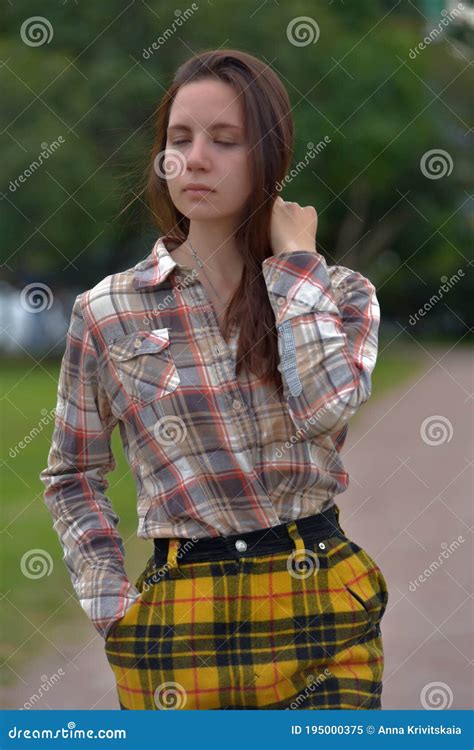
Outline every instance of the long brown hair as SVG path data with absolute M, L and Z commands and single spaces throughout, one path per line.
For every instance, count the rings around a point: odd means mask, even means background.
M 270 223 L 273 204 L 278 194 L 277 185 L 287 174 L 293 155 L 293 124 L 288 94 L 280 79 L 272 69 L 254 56 L 239 50 L 220 49 L 204 51 L 188 60 L 178 68 L 171 84 L 158 106 L 155 122 L 156 132 L 149 165 L 145 194 L 153 219 L 165 235 L 177 239 L 180 244 L 186 239 L 189 231 L 189 219 L 178 211 L 172 201 L 161 169 L 157 170 L 155 160 L 165 152 L 170 111 L 177 92 L 184 85 L 201 79 L 216 79 L 230 84 L 243 104 L 244 122 L 249 150 L 252 186 L 249 199 L 243 209 L 240 225 L 234 235 L 245 263 L 241 281 L 227 307 L 223 325 L 224 335 L 227 339 L 234 321 L 240 325 L 237 355 L 237 374 L 244 365 L 264 381 L 273 383 L 280 393 L 282 388 L 281 374 L 277 367 L 279 360 L 277 335 L 274 314 L 269 301 L 261 266 L 263 260 L 272 255 L 270 239 Z

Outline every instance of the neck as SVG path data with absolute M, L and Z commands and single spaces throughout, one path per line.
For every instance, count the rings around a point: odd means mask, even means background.
M 207 271 L 230 281 L 240 277 L 243 269 L 243 260 L 234 236 L 234 231 L 227 225 L 218 225 L 214 222 L 205 224 L 201 223 L 191 222 L 187 240 L 183 244 L 187 247 L 187 252 L 192 254 L 192 247 L 205 266 Z

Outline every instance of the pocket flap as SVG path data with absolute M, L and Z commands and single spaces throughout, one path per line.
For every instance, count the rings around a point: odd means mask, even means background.
M 169 329 L 167 327 L 150 330 L 142 330 L 134 332 L 116 340 L 109 346 L 109 354 L 112 359 L 118 361 L 123 361 L 140 355 L 157 353 L 166 348 L 169 344 Z

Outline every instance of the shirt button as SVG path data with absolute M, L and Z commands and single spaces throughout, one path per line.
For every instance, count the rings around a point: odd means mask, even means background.
M 243 540 L 238 540 L 235 542 L 235 546 L 238 551 L 241 552 L 245 551 L 247 548 L 247 543 Z
M 237 399 L 234 399 L 232 403 L 233 408 L 235 411 L 239 411 L 242 407 L 242 406 L 241 402 Z
M 326 549 L 326 545 L 322 542 L 320 542 L 318 546 L 319 546 L 320 549 Z
M 136 338 L 134 341 L 134 347 L 136 348 L 140 347 L 142 342 L 140 338 Z

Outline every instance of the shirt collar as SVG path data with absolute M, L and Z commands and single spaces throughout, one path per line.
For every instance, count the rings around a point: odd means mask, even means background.
M 163 283 L 174 269 L 178 269 L 182 267 L 178 262 L 173 259 L 161 236 L 155 243 L 151 252 L 146 258 L 134 266 L 134 287 L 138 290 L 145 288 L 154 287 Z M 178 240 L 173 243 L 172 239 L 168 239 L 170 244 L 180 244 Z

